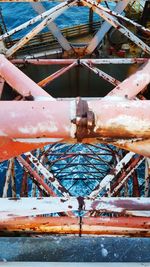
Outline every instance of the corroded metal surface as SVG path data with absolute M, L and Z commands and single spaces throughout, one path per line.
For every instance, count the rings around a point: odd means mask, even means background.
M 38 233 L 61 234 L 94 235 L 136 236 L 150 237 L 150 203 L 149 199 L 150 185 L 149 159 L 143 157 L 150 157 L 150 102 L 143 94 L 150 82 L 150 60 L 146 58 L 111 58 L 87 59 L 81 58 L 87 53 L 93 53 L 93 47 L 98 46 L 103 35 L 95 41 L 97 34 L 92 40 L 89 46 L 85 44 L 73 45 L 63 38 L 61 33 L 53 23 L 50 25 L 54 35 L 59 41 L 62 47 L 68 51 L 68 56 L 74 55 L 75 59 L 37 59 L 19 58 L 8 60 L 7 57 L 11 57 L 31 39 L 60 14 L 74 4 L 89 6 L 108 22 L 140 47 L 143 57 L 150 52 L 149 46 L 137 37 L 123 25 L 121 20 L 129 22 L 148 35 L 150 31 L 138 24 L 122 16 L 103 7 L 95 1 L 87 0 L 80 1 L 65 1 L 31 20 L 0 36 L 0 41 L 36 22 L 41 21 L 37 26 L 0 56 L 0 95 L 4 89 L 4 82 L 7 82 L 16 94 L 14 101 L 1 101 L 0 110 L 0 162 L 9 159 L 7 172 L 2 194 L 4 198 L 0 199 L 0 231 L 2 235 L 20 233 L 33 234 Z M 45 86 L 74 67 L 77 71 L 78 65 L 86 68 L 112 84 L 116 86 L 108 95 L 101 99 L 83 99 L 79 98 L 68 100 L 53 98 L 41 88 Z M 65 65 L 61 69 L 42 80 L 37 85 L 14 64 L 53 65 Z M 135 74 L 121 82 L 98 68 L 94 65 L 109 64 L 135 64 L 142 64 Z M 110 261 L 108 250 L 104 248 L 103 244 L 97 244 L 97 239 L 84 239 L 84 243 L 91 241 L 96 244 L 97 248 L 82 256 L 79 260 L 89 259 L 93 261 L 99 260 L 103 257 Z M 83 253 L 82 244 L 82 238 L 77 241 L 73 236 L 73 241 L 78 243 L 72 245 L 71 237 L 64 239 L 65 249 L 69 254 L 69 244 L 76 254 L 76 244 Z M 23 171 L 19 178 L 22 184 L 20 190 L 16 189 L 15 165 L 19 163 Z M 10 252 L 0 251 L 7 259 L 15 260 L 19 258 L 20 254 L 13 256 Z M 80 142 L 85 146 L 83 151 L 70 150 Z M 142 165 L 145 169 L 145 177 L 139 178 L 138 167 Z M 16 198 L 16 196 L 29 196 L 29 178 L 32 183 L 31 198 Z M 80 193 L 76 192 L 75 184 L 78 180 L 84 182 L 84 186 L 80 186 Z M 115 8 L 120 12 L 124 9 L 128 2 L 124 1 Z M 122 256 L 111 255 L 112 260 L 124 259 L 124 250 Z M 56 261 L 56 255 L 50 254 L 47 259 Z M 61 146 L 58 154 L 54 148 L 57 142 Z M 106 22 L 98 33 L 107 31 Z M 7 198 L 10 184 L 12 198 Z M 134 260 L 140 261 L 140 254 L 134 256 Z M 112 144 L 129 152 L 115 148 L 107 144 Z M 66 150 L 64 142 L 72 144 Z M 23 252 L 29 255 L 24 243 Z M 89 191 L 82 192 L 86 184 Z M 70 255 L 64 260 L 69 260 L 75 256 Z M 56 247 L 51 237 L 54 253 Z M 62 248 L 60 244 L 57 248 L 60 252 Z M 36 152 L 27 152 L 39 148 Z M 105 143 L 100 146 L 94 143 Z M 50 147 L 42 147 L 51 143 Z M 74 185 L 75 191 L 70 190 Z M 101 248 L 101 256 L 98 254 Z M 63 241 L 59 238 L 58 243 Z
M 1 216 L 0 221 L 11 219 L 13 219 L 19 216 L 23 217 L 26 216 L 32 216 L 45 214 L 49 214 L 61 212 L 76 211 L 96 211 L 108 213 L 118 213 L 126 215 L 131 215 L 141 217 L 150 217 L 150 202 L 149 198 L 116 198 L 118 197 L 111 198 L 105 197 L 93 200 L 89 198 L 84 198 L 80 196 L 76 198 L 75 197 L 63 198 L 58 197 L 48 198 L 37 198 L 5 199 L 4 198 L 0 199 L 1 206 L 0 208 Z

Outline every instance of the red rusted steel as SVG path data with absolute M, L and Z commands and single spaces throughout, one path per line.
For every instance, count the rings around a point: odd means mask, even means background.
M 39 86 L 33 81 L 28 77 L 14 65 L 8 60 L 6 59 L 4 55 L 1 54 L 0 57 L 0 74 L 3 79 L 7 81 L 8 84 L 20 94 L 25 97 L 33 97 L 30 99 L 35 100 L 37 100 L 41 98 L 48 100 L 52 100 L 55 98 L 53 98 Z
M 109 93 L 108 95 L 110 96 L 114 95 L 121 96 L 125 96 L 130 99 L 134 97 L 144 89 L 150 82 L 150 60 L 147 61 L 149 62 L 147 62 L 138 69 L 137 72 L 132 75 L 128 78 L 126 79 Z
M 116 29 L 123 34 L 133 42 L 137 45 L 145 52 L 148 54 L 150 54 L 150 47 L 145 43 L 129 30 L 122 24 L 113 16 L 102 10 L 101 9 L 101 5 L 99 5 L 96 1 L 88 0 L 81 0 L 84 6 L 87 6 L 91 8 L 95 12 L 99 15 Z
M 53 191 L 44 181 L 36 171 L 32 169 L 32 168 L 29 163 L 25 160 L 24 160 L 22 156 L 18 156 L 18 160 L 29 172 L 32 175 L 34 182 L 37 182 L 39 189 L 45 192 L 47 194 L 45 195 L 56 196 L 56 195 Z
M 133 151 L 137 154 L 142 155 L 146 157 L 150 157 L 150 138 L 148 138 L 144 140 L 136 139 L 138 140 L 132 140 L 134 139 L 128 140 L 128 141 L 124 139 L 125 140 L 121 139 L 117 141 L 117 140 L 113 142 L 109 142 L 115 146 L 120 147 L 118 148 L 124 149 L 129 151 Z
M 111 234 L 121 235 L 150 236 L 150 222 L 149 218 L 141 217 L 135 218 L 137 217 L 120 217 L 116 218 L 106 217 L 98 217 L 82 218 L 82 224 L 80 228 L 79 218 L 74 218 L 68 217 L 62 216 L 64 217 L 43 217 L 15 218 L 13 221 L 12 219 L 5 221 L 0 222 L 0 231 L 11 232 L 15 231 L 19 232 L 42 233 L 55 233 L 62 234 L 66 233 L 71 234 L 79 234 L 79 232 L 83 234 L 95 234 L 99 235 L 108 234 L 113 235 Z
M 115 86 L 118 86 L 120 83 L 120 81 L 114 78 L 103 71 L 95 67 L 91 66 L 90 65 L 86 63 L 82 63 L 82 65 L 94 72 L 96 75 L 102 78 Z
M 149 61 L 149 58 L 111 58 L 87 59 L 82 59 L 78 60 L 78 64 L 87 63 L 90 65 L 93 64 L 99 65 L 100 64 L 141 64 L 146 62 Z M 24 59 L 13 59 L 9 61 L 13 63 L 14 64 L 24 64 L 43 65 L 69 65 L 73 63 L 73 62 L 77 62 L 77 59 L 44 59 L 40 58 L 36 59 L 30 59 L 26 58 Z
M 23 174 L 21 188 L 20 196 L 23 197 L 28 197 L 28 177 L 29 173 L 26 169 Z
M 124 184 L 129 178 L 134 171 L 142 162 L 144 160 L 142 156 L 137 156 L 137 157 L 132 159 L 131 162 L 127 168 L 125 169 L 124 170 L 120 176 L 118 177 L 117 182 L 113 184 L 111 189 L 112 193 L 111 191 L 111 196 L 117 196 L 119 192 L 124 185 Z
M 122 99 L 116 97 L 116 99 L 110 98 L 106 98 L 100 101 L 87 101 L 89 110 L 93 112 L 95 116 L 95 125 L 94 132 L 100 136 L 112 138 L 149 138 L 150 134 L 146 129 L 149 124 L 150 112 L 148 107 L 150 103 L 149 101 L 122 101 Z M 138 126 L 140 127 L 135 127 Z
M 44 146 L 45 144 L 57 142 L 75 142 L 79 140 L 80 137 L 85 142 L 98 142 L 106 138 L 106 142 L 117 144 L 117 139 L 119 146 L 125 146 L 125 142 L 128 140 L 133 139 L 131 143 L 128 141 L 128 145 L 136 146 L 138 141 L 150 142 L 146 140 L 150 137 L 150 101 L 146 100 L 138 101 L 131 101 L 119 99 L 115 102 L 114 96 L 100 101 L 86 101 L 87 114 L 87 118 L 82 116 L 80 113 L 80 101 L 53 101 L 27 101 L 14 103 L 15 101 L 2 102 L 0 106 L 1 130 L 0 134 L 2 142 L 1 149 L 1 161 L 33 149 Z M 145 153 L 149 155 L 149 151 L 145 148 L 138 153 L 144 155 Z M 15 149 L 9 146 L 8 142 L 14 142 Z M 81 126 L 83 125 L 82 132 L 79 131 Z M 26 146 L 32 148 L 27 150 L 26 151 Z M 125 141 L 119 141 L 122 137 Z M 134 151 L 134 148 L 128 150 Z M 89 115 L 93 117 L 88 117 Z
M 133 197 L 140 197 L 140 187 L 138 179 L 138 175 L 136 170 L 135 169 L 132 175 L 133 176 L 132 180 L 133 178 Z
M 11 138 L 21 142 L 26 141 L 19 139 L 36 138 L 35 144 L 39 138 L 52 138 L 52 142 L 58 139 L 66 139 L 75 138 L 75 133 L 76 129 L 71 129 L 75 123 L 73 120 L 77 116 L 77 120 L 81 121 L 82 119 L 76 115 L 76 109 L 78 106 L 79 102 L 71 101 L 51 101 L 53 102 L 45 101 L 32 102 L 28 101 L 22 102 L 6 101 L 1 103 L 0 107 L 1 129 L 1 137 Z M 93 132 L 88 136 L 85 135 L 84 138 L 98 138 L 102 137 L 123 138 L 150 138 L 150 101 L 147 100 L 143 101 L 128 101 L 120 99 L 115 100 L 112 96 L 111 98 L 98 101 L 87 101 L 88 109 L 90 111 L 95 115 L 95 124 Z M 46 142 L 51 142 L 51 140 L 46 140 Z M 32 143 L 31 139 L 28 143 Z
M 69 70 L 73 68 L 73 67 L 77 65 L 76 61 L 75 63 L 74 61 L 73 63 L 66 67 L 64 67 L 52 74 L 44 79 L 38 83 L 39 86 L 44 87 L 57 78 L 65 73 Z

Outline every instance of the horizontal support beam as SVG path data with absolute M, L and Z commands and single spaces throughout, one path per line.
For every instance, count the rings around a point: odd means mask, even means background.
M 99 263 L 98 262 L 96 263 L 91 262 L 89 263 L 85 262 L 87 263 L 80 262 L 76 263 L 68 262 L 62 263 L 64 262 L 32 262 L 32 266 L 35 267 L 67 267 L 65 266 L 70 267 L 99 267 Z M 20 267 L 31 267 L 31 262 L 16 262 L 12 261 L 14 262 L 1 262 L 1 267 L 15 267 L 13 266 Z M 122 267 L 143 267 L 143 264 L 144 263 L 121 263 Z M 111 262 L 107 263 L 103 263 L 103 267 L 120 267 L 120 263 L 114 263 Z M 149 267 L 148 264 L 146 265 L 144 265 L 145 267 Z M 2 1 L 3 3 L 3 0 Z
M 36 148 L 44 146 L 45 144 L 57 142 L 78 142 L 80 137 L 83 142 L 89 143 L 98 142 L 112 143 L 118 146 L 125 145 L 125 144 L 138 147 L 138 142 L 146 142 L 146 146 L 141 150 L 140 154 L 148 156 L 150 155 L 147 145 L 149 145 L 150 133 L 150 101 L 146 100 L 139 101 L 133 100 L 125 100 L 119 97 L 108 97 L 101 100 L 94 100 L 80 101 L 76 100 L 68 101 L 20 101 L 16 103 L 16 101 L 2 101 L 0 107 L 0 138 L 1 142 L 0 151 L 0 161 L 13 157 Z M 92 121 L 88 122 L 88 119 L 80 117 L 77 113 L 83 105 L 86 105 L 87 113 L 92 115 Z M 83 131 L 80 134 L 79 121 L 81 122 Z M 87 127 L 88 123 L 92 123 L 88 132 Z M 134 149 L 130 150 L 134 152 Z M 14 145 L 11 144 L 12 141 Z
M 32 216 L 48 214 L 63 212 L 74 211 L 96 211 L 110 213 L 120 213 L 120 214 L 136 216 L 141 217 L 150 217 L 150 198 L 121 198 L 113 197 L 109 198 L 105 197 L 93 200 L 89 198 L 77 197 L 72 197 L 66 198 L 62 197 L 52 197 L 50 198 L 28 198 L 14 199 L 8 198 L 10 199 L 2 198 L 0 200 L 0 221 L 9 220 L 18 217 Z
M 75 138 L 76 128 L 71 120 L 76 119 L 76 111 L 79 103 L 77 99 L 72 101 L 30 101 L 19 102 L 11 101 L 7 101 L 1 102 L 0 109 L 0 121 L 1 137 L 7 137 L 15 139 L 17 141 L 22 138 L 51 138 L 66 139 Z M 90 138 L 108 137 L 117 138 L 150 138 L 150 100 L 138 100 L 140 101 L 132 100 L 124 100 L 123 98 L 111 97 L 100 100 L 86 101 L 89 110 L 96 116 L 94 121 L 95 125 L 93 135 L 91 132 L 90 136 L 84 136 L 83 138 L 89 137 Z
M 104 59 L 82 59 L 78 60 L 78 62 L 79 63 L 83 63 L 94 64 L 98 65 L 99 64 L 141 64 L 146 62 L 149 61 L 149 58 L 108 58 Z M 13 59 L 10 61 L 14 64 L 25 64 L 42 65 L 63 65 L 68 65 L 74 63 L 72 62 L 77 62 L 77 60 L 75 59 Z
M 52 234 L 79 234 L 80 230 L 80 217 L 70 217 L 66 216 L 60 217 L 43 217 L 37 216 L 39 217 L 18 218 L 12 219 L 5 221 L 0 222 L 0 233 L 7 233 L 7 234 L 15 232 L 20 232 L 33 234 L 45 234 L 43 233 Z M 111 217 L 90 217 L 84 218 L 83 216 L 82 221 L 82 234 L 107 235 L 136 236 L 150 236 L 150 222 L 149 218 L 139 217 L 119 217 L 115 218 Z

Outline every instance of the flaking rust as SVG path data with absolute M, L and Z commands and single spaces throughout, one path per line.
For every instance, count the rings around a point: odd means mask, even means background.
M 0 200 L 0 234 L 20 233 L 29 234 L 55 234 L 100 235 L 133 236 L 150 237 L 150 202 L 148 197 L 150 190 L 150 162 L 146 157 L 150 157 L 150 101 L 142 96 L 150 82 L 150 59 L 145 57 L 150 51 L 148 44 L 130 31 L 122 21 L 129 23 L 147 36 L 150 36 L 150 30 L 143 26 L 121 15 L 130 1 L 118 1 L 113 12 L 95 1 L 88 0 L 60 2 L 58 5 L 0 36 L 0 42 L 28 26 L 40 21 L 35 27 L 19 40 L 0 54 L 0 98 L 3 92 L 5 81 L 15 90 L 16 95 L 13 101 L 1 101 L 0 110 L 0 161 L 9 160 L 5 183 L 3 190 L 3 196 Z M 116 87 L 103 98 L 94 99 L 78 97 L 70 100 L 62 99 L 56 99 L 42 89 L 64 74 L 78 67 L 78 72 L 81 66 Z M 96 11 L 105 21 L 87 46 L 82 44 L 75 45 L 67 41 L 55 24 L 51 23 L 57 16 L 70 7 L 77 4 L 90 7 L 90 11 Z M 143 58 L 93 58 L 93 52 L 98 53 L 99 45 L 102 40 L 101 29 L 106 34 L 112 25 L 115 28 L 141 49 Z M 42 58 L 36 58 L 36 53 L 27 58 L 15 57 L 16 53 L 46 26 L 50 27 L 63 50 L 60 59 Z M 129 64 L 142 64 L 135 73 L 122 82 L 96 67 L 103 64 Z M 26 64 L 39 65 L 63 65 L 63 67 L 42 80 L 36 83 L 19 69 Z M 15 159 L 23 171 L 23 178 L 20 198 L 7 198 L 9 183 L 13 185 L 11 189 L 12 196 L 17 196 L 15 186 Z M 74 196 L 71 190 L 73 178 L 75 180 L 73 186 L 80 181 L 88 186 L 88 196 L 84 197 L 80 195 Z M 139 179 L 137 169 L 145 161 L 146 167 L 144 185 L 144 191 Z M 75 143 L 84 143 L 85 151 L 76 151 Z M 28 199 L 29 192 L 28 179 L 32 179 L 32 198 Z M 55 150 L 55 143 L 61 143 L 61 150 Z M 125 148 L 127 151 L 121 151 L 108 144 L 112 144 L 119 148 Z M 63 181 L 71 178 L 71 182 L 66 185 Z M 83 58 L 87 54 L 92 54 L 91 58 Z M 72 144 L 65 150 L 65 143 Z M 27 151 L 43 148 L 32 153 Z M 98 146 L 101 141 L 105 146 Z M 54 144 L 47 148 L 43 147 L 50 144 Z M 78 161 L 73 161 L 78 155 Z M 37 9 L 40 13 L 40 4 Z M 61 163 L 63 167 L 59 169 Z M 45 56 L 44 52 L 40 55 Z

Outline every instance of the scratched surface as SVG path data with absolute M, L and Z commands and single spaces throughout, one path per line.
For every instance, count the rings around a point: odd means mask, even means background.
M 18 238 L 12 237 L 14 238 L 0 238 L 0 261 L 35 261 L 74 262 L 150 262 L 150 256 L 148 252 L 150 245 L 150 238 L 119 238 L 107 237 L 103 238 L 95 237 L 82 237 L 74 236 L 70 237 L 62 236 L 48 236 L 50 237 L 45 236 L 44 238 L 28 238 L 24 237 Z

